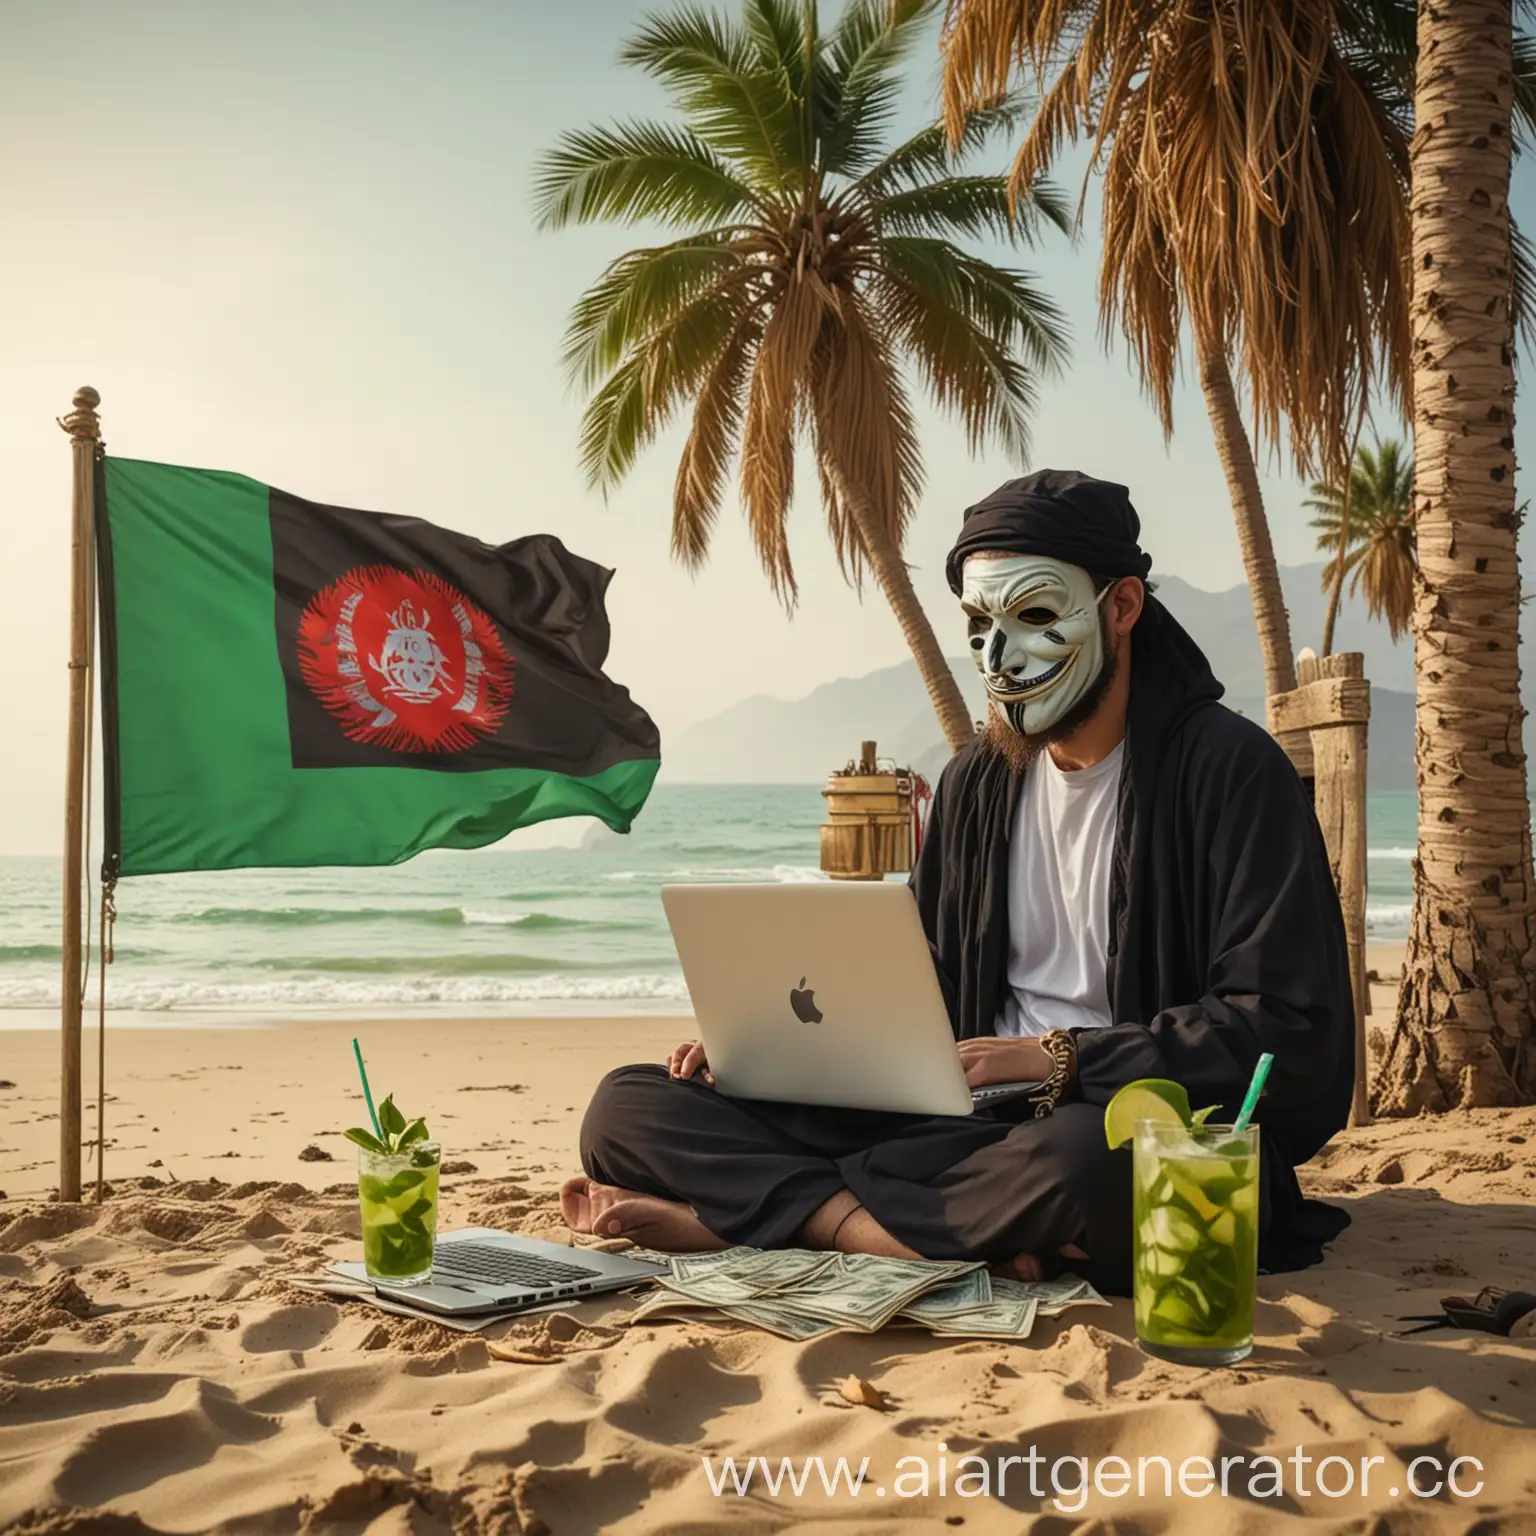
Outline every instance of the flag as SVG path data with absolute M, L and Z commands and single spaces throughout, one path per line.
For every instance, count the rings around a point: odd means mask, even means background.
M 651 719 L 603 671 L 610 635 L 603 597 L 612 572 L 570 553 L 553 535 L 532 535 L 495 547 L 419 520 L 309 502 L 241 476 L 110 457 L 98 462 L 97 495 L 108 872 L 126 875 L 259 866 L 395 864 L 428 847 L 481 847 L 517 828 L 558 816 L 589 815 L 624 833 L 645 801 L 659 766 L 659 736 Z

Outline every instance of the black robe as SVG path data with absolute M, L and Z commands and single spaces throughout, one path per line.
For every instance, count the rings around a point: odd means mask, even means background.
M 1152 598 L 1133 637 L 1126 766 L 1121 781 L 1107 977 L 1114 1025 L 1077 1032 L 1078 1072 L 1072 1100 L 1038 1120 L 1019 1099 L 963 1117 L 919 1117 L 728 1098 L 698 1079 L 675 1081 L 655 1063 L 618 1068 L 599 1084 L 581 1127 L 582 1164 L 595 1180 L 688 1203 L 709 1230 L 729 1242 L 768 1247 L 796 1244 L 805 1221 L 830 1197 L 849 1189 L 886 1230 L 924 1256 L 1001 1259 L 1032 1253 L 1052 1267 L 1065 1246 L 1088 1252 L 1087 1274 L 1102 1290 L 1128 1290 L 1131 1272 L 1131 1154 L 1106 1147 L 1102 1108 L 1122 1084 L 1144 1076 L 1181 1081 L 1196 1108 L 1215 1103 L 1235 1113 L 1261 1051 L 1276 1055 L 1261 1119 L 1260 1265 L 1274 1271 L 1314 1263 L 1348 1218 L 1301 1196 L 1294 1169 L 1345 1124 L 1353 1086 L 1352 1011 L 1343 924 L 1319 828 L 1301 781 L 1266 732 L 1226 710 L 1204 656 Z M 979 743 L 960 751 L 944 771 L 912 883 L 957 1038 L 991 1034 L 1007 980 L 1009 841 L 1021 780 L 993 750 Z
M 1354 1089 L 1353 1013 L 1344 925 L 1323 839 L 1305 787 L 1269 732 L 1220 705 L 1221 688 L 1198 646 L 1153 597 L 1132 638 L 1130 701 L 1111 886 L 1107 981 L 1113 1026 L 1075 1031 L 1078 1059 L 1077 1095 L 1090 1104 L 1104 1106 L 1119 1088 L 1140 1077 L 1169 1078 L 1184 1085 L 1195 1108 L 1215 1103 L 1234 1116 L 1262 1052 L 1276 1057 L 1258 1115 L 1272 1214 L 1265 1241 L 1266 1268 L 1288 1268 L 1317 1259 L 1317 1245 L 1348 1221 L 1339 1211 L 1302 1199 L 1294 1171 L 1345 1126 Z M 1021 780 L 998 753 L 979 741 L 954 756 L 940 782 L 912 881 L 957 1039 L 992 1034 L 1007 982 L 1009 847 Z

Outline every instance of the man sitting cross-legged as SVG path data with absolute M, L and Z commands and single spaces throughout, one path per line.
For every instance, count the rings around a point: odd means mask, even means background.
M 912 882 L 969 1083 L 1052 1080 L 1045 1101 L 1009 1100 L 965 1118 L 922 1117 L 732 1099 L 716 1091 L 700 1044 L 679 1045 L 668 1064 L 620 1067 L 601 1082 L 581 1128 L 584 1174 L 564 1186 L 562 1208 L 572 1228 L 669 1250 L 793 1246 L 903 1256 L 984 1258 L 1026 1279 L 1070 1264 L 1110 1291 L 1129 1289 L 1131 1237 L 1130 1152 L 1106 1147 L 1102 1109 L 1120 1086 L 1142 1077 L 1179 1081 L 1193 1104 L 1235 1113 L 1261 1052 L 1276 1056 L 1262 1108 L 1261 1266 L 1272 1271 L 1315 1262 L 1348 1218 L 1302 1197 L 1294 1170 L 1345 1124 L 1353 1086 L 1352 1009 L 1342 918 L 1322 838 L 1303 783 L 1265 730 L 1225 708 L 1205 656 L 1149 589 L 1137 517 L 1124 488 L 1070 472 L 1043 471 L 1009 483 L 970 510 L 946 565 L 991 702 L 985 732 L 946 766 Z

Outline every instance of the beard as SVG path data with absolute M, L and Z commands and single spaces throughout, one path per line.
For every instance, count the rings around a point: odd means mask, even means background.
M 1026 770 L 1048 745 L 1064 740 L 1081 728 L 1101 707 L 1118 672 L 1119 660 L 1107 617 L 1100 611 L 1101 652 L 1104 658 L 1099 672 L 1081 696 L 1058 720 L 1041 732 L 1026 734 L 1016 729 L 997 702 L 991 699 L 982 735 L 985 744 L 1004 758 L 1017 773 Z

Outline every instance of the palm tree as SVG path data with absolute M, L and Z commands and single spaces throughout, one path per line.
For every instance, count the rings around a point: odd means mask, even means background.
M 1360 446 L 1349 481 L 1314 482 L 1305 506 L 1315 512 L 1310 525 L 1318 531 L 1317 548 L 1330 554 L 1321 582 L 1331 593 L 1324 631 L 1322 654 L 1331 654 L 1341 581 L 1348 576 L 1351 595 L 1363 589 L 1371 618 L 1385 618 L 1394 642 L 1409 630 L 1414 598 L 1414 579 L 1417 567 L 1413 513 L 1413 460 L 1402 444 L 1391 440 L 1374 448 Z M 1340 570 L 1340 539 L 1346 547 Z
M 537 171 L 537 209 L 544 228 L 601 220 L 658 223 L 680 233 L 665 243 L 619 256 L 575 305 L 565 354 L 572 376 L 593 392 L 584 419 L 581 457 L 592 484 L 617 486 L 641 450 L 690 401 L 693 417 L 674 485 L 672 550 L 691 569 L 704 564 L 734 457 L 754 546 L 775 592 L 792 610 L 797 593 L 787 534 L 797 444 L 809 440 L 834 547 L 845 575 L 857 585 L 867 565 L 892 606 L 953 749 L 972 738 L 973 721 L 915 593 L 900 550 L 921 489 L 921 458 L 903 362 L 915 369 L 936 401 L 962 419 L 973 451 L 991 440 L 1023 461 L 1040 378 L 1065 359 L 1063 318 L 1025 273 L 989 263 L 963 247 L 970 237 L 1033 237 L 1047 222 L 1065 230 L 1072 222 L 1058 195 L 1042 184 L 1020 197 L 1015 222 L 1004 177 L 963 173 L 940 126 L 893 146 L 886 142 L 900 83 L 898 69 L 939 0 L 852 0 L 830 32 L 821 32 L 815 0 L 745 0 L 739 24 L 690 4 L 646 22 L 619 56 L 662 82 L 682 115 L 681 124 L 627 124 L 566 134 Z M 956 135 L 966 154 L 1019 123 L 1018 104 L 1003 99 L 967 116 Z
M 1375 1093 L 1378 1113 L 1510 1103 L 1536 1090 L 1530 1019 L 1536 984 L 1533 965 L 1532 850 L 1517 648 L 1520 607 L 1513 429 L 1512 245 L 1509 212 L 1513 40 L 1511 0 L 1456 4 L 1425 0 L 1418 12 L 1412 227 L 1415 487 L 1419 580 L 1413 616 L 1417 677 L 1419 827 L 1413 919 L 1393 1035 Z
M 1251 442 L 1242 418 L 1232 359 L 1238 359 L 1261 443 L 1285 441 L 1303 473 L 1349 465 L 1351 424 L 1373 391 L 1401 399 L 1406 393 L 1408 97 L 1380 59 L 1382 25 L 1364 0 L 1000 0 L 950 0 L 944 41 L 946 117 L 954 132 L 968 114 L 1006 88 L 1016 67 L 1030 67 L 1041 85 L 1040 106 L 1014 162 L 1014 191 L 1030 186 L 1068 142 L 1087 136 L 1103 186 L 1102 325 L 1123 330 L 1169 435 L 1183 321 L 1190 323 L 1197 366 L 1228 487 L 1252 596 L 1270 695 L 1296 686 L 1291 638 Z

